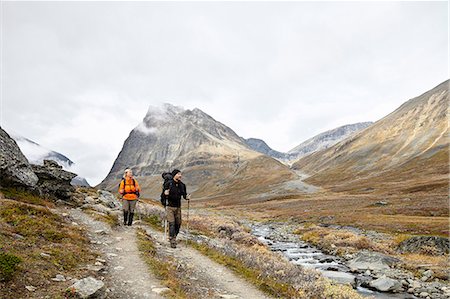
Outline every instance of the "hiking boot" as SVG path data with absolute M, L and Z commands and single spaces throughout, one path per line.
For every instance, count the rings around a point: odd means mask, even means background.
M 170 247 L 172 248 L 176 248 L 177 247 L 176 240 L 170 240 Z
M 128 213 L 129 215 L 128 211 L 123 211 L 124 223 L 125 227 L 127 225 L 128 221 Z
M 128 226 L 131 226 L 132 225 L 134 213 L 130 213 L 128 220 Z

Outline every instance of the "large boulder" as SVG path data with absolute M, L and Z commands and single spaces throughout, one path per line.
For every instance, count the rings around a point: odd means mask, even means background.
M 372 281 L 369 283 L 370 287 L 382 292 L 393 292 L 397 291 L 397 292 L 402 290 L 402 284 L 398 281 L 394 279 L 384 276 Z
M 352 271 L 361 271 L 370 270 L 379 271 L 388 269 L 395 264 L 400 262 L 400 260 L 396 258 L 385 255 L 380 253 L 367 251 L 360 251 L 356 257 L 348 262 L 347 265 Z
M 54 161 L 50 160 L 44 160 L 44 165 L 32 165 L 33 170 L 39 178 L 38 186 L 42 191 L 45 194 L 51 197 L 55 197 L 62 200 L 70 200 L 75 189 L 70 183 L 73 178 L 77 176 L 76 174 L 63 170 L 61 166 Z
M 433 236 L 417 236 L 406 240 L 400 243 L 398 247 L 398 251 L 402 253 L 414 253 L 434 255 L 443 255 L 449 253 L 449 246 L 450 242 L 448 238 Z
M 114 209 L 118 209 L 120 208 L 120 204 L 117 198 L 111 193 L 107 191 L 103 190 L 98 190 L 97 192 L 99 195 L 99 201 L 104 205 L 109 208 Z
M 35 189 L 38 181 L 38 178 L 32 169 L 28 161 L 19 148 L 16 142 L 0 127 L 0 186 L 24 187 L 28 189 Z

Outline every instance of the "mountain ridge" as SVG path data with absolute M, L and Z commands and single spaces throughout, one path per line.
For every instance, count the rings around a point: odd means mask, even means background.
M 447 118 L 448 112 L 448 87 L 449 79 L 417 97 L 411 99 L 404 103 L 398 108 L 365 130 L 329 148 L 300 159 L 299 161 L 293 164 L 293 169 L 300 169 L 312 175 L 307 181 L 321 185 L 345 184 L 345 180 L 352 180 L 358 177 L 373 177 L 388 176 L 394 180 L 411 180 L 415 178 L 431 182 L 432 180 L 427 180 L 425 175 L 430 175 L 434 179 L 443 182 L 442 175 L 448 174 L 448 168 L 443 166 L 448 159 L 448 147 L 449 143 Z M 416 163 L 422 166 L 413 171 Z

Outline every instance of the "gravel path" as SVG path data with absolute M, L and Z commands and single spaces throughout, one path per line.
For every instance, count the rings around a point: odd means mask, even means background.
M 71 209 L 68 213 L 75 222 L 87 228 L 89 237 L 95 249 L 103 253 L 103 258 L 99 259 L 105 266 L 98 264 L 96 269 L 104 275 L 104 281 L 107 287 L 107 298 L 164 298 L 160 294 L 165 288 L 158 279 L 154 277 L 141 257 L 137 247 L 136 228 L 141 227 L 156 240 L 155 244 L 158 251 L 164 255 L 172 257 L 181 265 L 187 267 L 192 274 L 189 278 L 189 283 L 197 288 L 204 290 L 208 298 L 221 298 L 264 299 L 269 297 L 246 280 L 238 276 L 234 272 L 203 255 L 194 249 L 186 246 L 184 242 L 180 240 L 177 249 L 170 248 L 168 241 L 163 241 L 163 234 L 145 225 L 136 223 L 131 227 L 120 227 L 112 229 L 105 223 L 97 221 L 79 209 Z
M 93 219 L 88 215 L 78 209 L 71 209 L 69 215 L 78 223 L 86 227 L 88 231 L 88 235 L 96 249 L 103 253 L 103 259 L 106 269 L 100 270 L 102 265 L 93 266 L 93 269 L 99 270 L 105 277 L 104 281 L 107 287 L 107 298 L 164 298 L 159 294 L 165 287 L 149 272 L 146 264 L 141 258 L 137 247 L 135 231 L 135 227 L 122 227 L 112 230 L 107 224 Z
M 236 275 L 233 271 L 203 255 L 193 248 L 186 246 L 184 240 L 179 240 L 177 248 L 175 249 L 170 248 L 168 241 L 163 241 L 163 234 L 147 226 L 142 226 L 146 231 L 150 235 L 158 240 L 157 249 L 166 253 L 172 256 L 183 264 L 188 265 L 195 275 L 191 278 L 193 283 L 197 282 L 202 283 L 202 288 L 207 288 L 210 292 L 209 298 L 227 298 L 258 299 L 271 298 L 244 279 Z

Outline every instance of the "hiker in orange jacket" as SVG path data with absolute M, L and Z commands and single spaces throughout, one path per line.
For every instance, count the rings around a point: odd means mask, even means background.
M 123 178 L 119 186 L 119 192 L 122 196 L 122 205 L 124 221 L 124 225 L 131 226 L 133 221 L 134 212 L 138 199 L 139 199 L 141 190 L 137 181 L 133 176 L 131 169 L 126 169 L 124 173 Z

